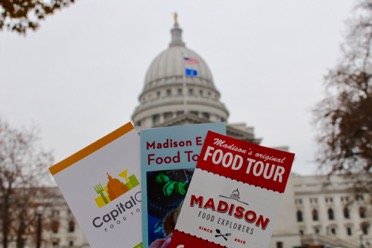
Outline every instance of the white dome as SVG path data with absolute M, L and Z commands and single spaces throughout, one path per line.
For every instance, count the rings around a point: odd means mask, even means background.
M 166 79 L 172 77 L 183 77 L 185 74 L 185 68 L 197 70 L 198 74 L 196 77 L 189 78 L 195 83 L 200 83 L 213 84 L 213 80 L 212 75 L 208 66 L 204 60 L 195 52 L 189 49 L 184 46 L 171 46 L 161 53 L 154 59 L 149 68 L 146 74 L 145 81 L 145 88 L 154 85 L 157 81 Z M 195 64 L 187 64 L 185 58 L 185 57 L 193 59 L 199 62 Z

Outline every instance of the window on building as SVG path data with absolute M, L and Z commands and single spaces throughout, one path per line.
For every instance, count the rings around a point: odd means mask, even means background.
M 59 240 L 54 240 L 56 241 L 52 241 L 52 247 L 55 248 L 59 247 Z
M 156 115 L 154 115 L 152 119 L 153 119 L 153 124 L 155 125 L 160 123 L 160 117 L 157 113 Z
M 363 195 L 356 195 L 356 200 L 359 201 L 363 201 L 364 199 Z
M 189 95 L 193 95 L 193 89 L 191 88 L 188 90 L 189 94 Z
M 160 97 L 160 91 L 157 91 L 157 97 Z
M 58 220 L 52 220 L 50 224 L 51 231 L 56 234 L 56 232 L 57 234 L 59 230 L 59 226 L 60 224 Z
M 167 96 L 171 96 L 171 89 L 167 89 L 166 92 Z
M 360 225 L 363 233 L 364 235 L 368 235 L 368 233 L 369 223 L 365 222 L 364 223 L 360 223 L 362 224 Z
M 331 226 L 330 231 L 332 235 L 336 235 L 336 228 L 335 227 L 332 227 Z
M 284 246 L 282 241 L 278 241 L 277 243 L 276 241 L 276 248 L 283 248 Z
M 297 218 L 298 223 L 299 222 L 303 222 L 303 214 L 301 210 L 298 210 L 296 214 Z
M 314 230 L 315 234 L 319 234 L 320 233 L 320 229 L 317 227 L 315 227 Z
M 198 112 L 196 111 L 190 111 L 190 115 L 191 114 L 198 116 Z
M 318 211 L 315 209 L 313 209 L 312 212 L 312 217 L 313 221 L 318 221 L 319 220 L 318 215 Z
M 51 216 L 54 217 L 55 217 L 59 216 L 60 212 L 61 211 L 57 210 L 53 209 L 51 212 Z
M 178 116 L 184 114 L 184 111 L 177 111 L 176 114 Z
M 182 88 L 179 88 L 177 89 L 178 95 L 182 95 Z
M 75 222 L 72 220 L 70 220 L 68 224 L 68 231 L 69 233 L 73 233 L 75 230 Z
M 327 212 L 328 214 L 328 219 L 330 220 L 334 220 L 335 219 L 334 212 L 332 208 L 329 208 Z
M 304 234 L 304 230 L 300 229 L 300 231 L 299 231 L 301 236 L 305 235 Z
M 351 227 L 347 227 L 346 230 L 348 236 L 352 236 L 352 228 Z
M 202 115 L 203 118 L 209 119 L 210 118 L 210 114 L 206 112 L 203 112 Z
M 166 112 L 165 114 L 164 112 L 164 117 L 165 121 L 172 119 L 173 115 L 173 113 L 171 112 Z
M 348 207 L 345 207 L 343 210 L 344 217 L 345 219 L 349 219 L 350 217 L 350 215 Z
M 364 207 L 360 207 L 359 210 L 359 217 L 362 218 L 366 218 L 366 209 Z
M 69 247 L 73 247 L 74 246 L 74 242 L 73 241 L 69 241 Z

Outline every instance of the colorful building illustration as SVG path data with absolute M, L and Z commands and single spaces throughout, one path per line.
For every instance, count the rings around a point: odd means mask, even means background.
M 124 179 L 125 183 L 116 178 L 112 177 L 107 171 L 108 181 L 105 187 L 100 183 L 94 186 L 94 190 L 99 196 L 95 198 L 95 201 L 98 207 L 100 208 L 106 205 L 110 202 L 129 191 L 134 188 L 140 184 L 138 180 L 134 174 L 130 176 L 128 176 L 128 171 L 126 168 L 125 170 L 119 173 L 118 176 Z

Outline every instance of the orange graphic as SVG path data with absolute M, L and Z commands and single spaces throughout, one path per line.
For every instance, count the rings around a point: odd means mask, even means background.
M 132 175 L 128 177 L 128 171 L 126 168 L 125 170 L 119 173 L 118 176 L 124 179 L 125 183 L 116 178 L 113 178 L 107 171 L 108 181 L 106 185 L 107 186 L 102 186 L 100 183 L 94 186 L 95 191 L 99 196 L 95 198 L 95 201 L 98 207 L 100 208 L 108 204 L 112 201 L 130 190 L 139 185 L 139 182 L 135 175 Z
M 129 190 L 127 186 L 119 180 L 115 178 L 112 178 L 107 172 L 108 180 L 109 180 L 107 184 L 108 192 L 108 196 L 111 201 L 115 199 Z

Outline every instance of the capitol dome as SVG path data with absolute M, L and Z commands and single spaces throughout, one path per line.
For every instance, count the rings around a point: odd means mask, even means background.
M 171 41 L 168 48 L 155 57 L 148 69 L 145 78 L 144 87 L 139 97 L 139 104 L 132 115 L 132 119 L 137 128 L 146 128 L 159 126 L 182 115 L 192 115 L 202 119 L 206 122 L 226 122 L 229 114 L 224 104 L 220 102 L 220 94 L 214 85 L 212 74 L 205 60 L 198 54 L 186 46 L 182 39 L 182 31 L 177 21 L 176 15 L 174 25 L 171 31 Z
M 198 76 L 189 78 L 188 83 L 192 82 L 193 83 L 209 85 L 213 85 L 213 80 L 212 75 L 208 66 L 200 55 L 184 46 L 174 45 L 171 43 L 169 48 L 161 53 L 154 59 L 149 68 L 146 75 L 145 80 L 145 89 L 152 85 L 161 84 L 162 81 L 167 82 L 165 81 L 171 82 L 174 77 L 181 79 L 184 77 L 185 65 L 185 58 L 191 58 L 199 63 L 188 66 L 198 71 Z

